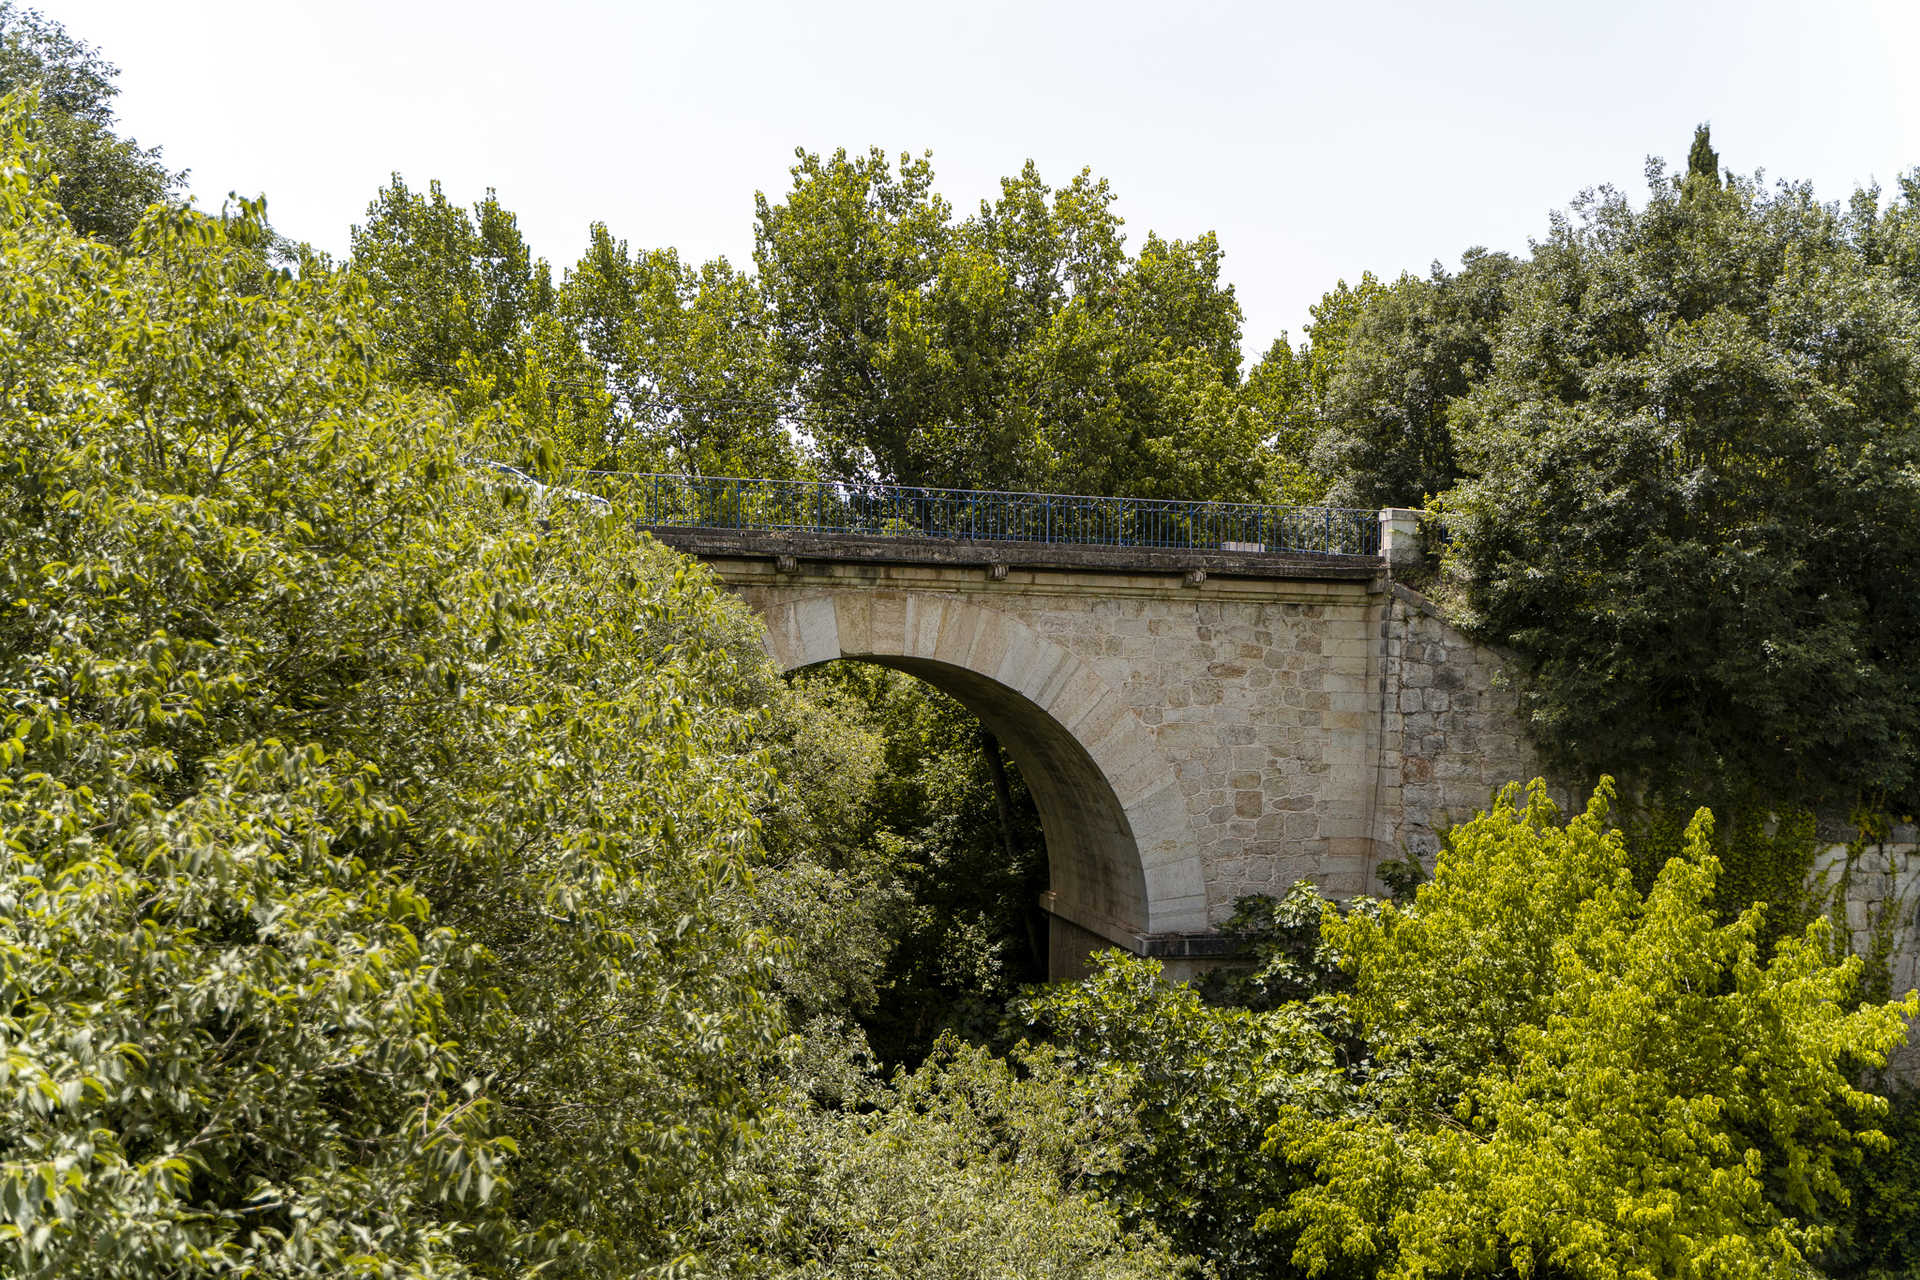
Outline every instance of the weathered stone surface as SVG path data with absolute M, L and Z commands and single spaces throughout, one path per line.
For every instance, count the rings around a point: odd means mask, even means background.
M 1888 840 L 1853 844 L 1835 843 L 1818 852 L 1811 884 L 1817 897 L 1830 905 L 1829 916 L 1844 926 L 1851 949 L 1881 971 L 1868 976 L 1885 979 L 1895 997 L 1920 986 L 1920 844 L 1912 828 L 1895 828 Z M 1920 1079 L 1920 1022 L 1910 1027 L 1908 1045 L 1894 1053 L 1889 1072 L 1909 1082 Z
M 898 540 L 843 546 L 816 537 L 676 532 L 665 540 L 701 556 L 766 620 L 768 650 L 786 670 L 843 658 L 889 665 L 922 677 L 967 704 L 1009 749 L 1036 798 L 1047 840 L 1053 884 L 1048 907 L 1064 925 L 1054 943 L 1057 976 L 1074 973 L 1088 938 L 1154 953 L 1219 924 L 1242 894 L 1279 894 L 1306 878 L 1332 893 L 1383 892 L 1379 863 L 1410 854 L 1431 862 L 1443 831 L 1485 809 L 1498 788 L 1541 772 L 1498 653 L 1472 642 L 1422 597 L 1386 579 L 1380 560 L 951 544 L 899 550 Z M 1859 948 L 1870 945 L 1881 920 L 1891 920 L 1889 967 L 1897 991 L 1920 983 L 1914 902 L 1920 897 L 1920 864 L 1910 842 L 1845 882 L 1843 914 Z M 776 555 L 796 556 L 792 570 L 778 571 Z

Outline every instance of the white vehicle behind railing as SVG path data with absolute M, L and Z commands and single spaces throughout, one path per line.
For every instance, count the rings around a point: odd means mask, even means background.
M 543 514 L 547 509 L 547 504 L 555 499 L 588 505 L 600 513 L 612 512 L 612 504 L 607 498 L 568 487 L 545 484 L 520 468 L 490 459 L 471 459 L 468 464 L 494 471 L 515 481 L 529 489 L 533 496 L 534 509 Z

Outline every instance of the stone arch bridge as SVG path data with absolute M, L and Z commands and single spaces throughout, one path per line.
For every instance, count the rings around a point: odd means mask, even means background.
M 658 539 L 705 562 L 765 620 L 767 649 L 785 671 L 837 660 L 867 661 L 909 672 L 957 698 L 996 735 L 1020 768 L 1038 807 L 1050 863 L 1051 977 L 1076 977 L 1091 950 L 1110 945 L 1162 958 L 1173 975 L 1189 974 L 1224 953 L 1216 928 L 1245 893 L 1280 894 L 1303 878 L 1336 895 L 1383 891 L 1377 875 L 1383 860 L 1435 851 L 1438 830 L 1485 807 L 1494 788 L 1536 771 L 1510 695 L 1495 679 L 1499 659 L 1452 628 L 1426 600 L 1393 581 L 1392 566 L 1412 550 L 1414 512 L 1381 512 L 1381 554 L 1302 553 L 1215 539 L 1213 547 L 1151 547 L 643 523 Z

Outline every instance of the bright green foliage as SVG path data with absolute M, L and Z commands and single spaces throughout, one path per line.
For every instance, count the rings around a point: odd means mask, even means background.
M 514 217 L 490 191 L 469 211 L 450 202 L 436 181 L 424 195 L 411 191 L 397 173 L 368 206 L 367 224 L 353 228 L 351 269 L 366 282 L 383 346 L 396 372 L 421 384 L 456 391 L 477 389 L 480 400 L 501 392 L 518 380 L 527 361 L 535 320 L 553 309 L 554 293 L 547 264 L 533 258 Z
M 1773 804 L 1839 807 L 1879 795 L 1903 813 L 1920 791 L 1920 314 L 1913 291 L 1884 260 L 1902 242 L 1897 225 L 1877 231 L 1816 202 L 1807 188 L 1693 176 L 1669 181 L 1656 164 L 1644 209 L 1611 192 L 1578 204 L 1578 221 L 1558 220 L 1513 288 L 1491 368 L 1451 413 L 1456 450 L 1470 478 L 1445 499 L 1475 626 L 1520 654 L 1526 710 L 1541 741 L 1569 760 L 1701 796 L 1758 786 Z
M 1151 1223 L 1185 1251 L 1207 1259 L 1221 1277 L 1260 1277 L 1285 1269 L 1287 1239 L 1255 1228 L 1262 1214 L 1299 1184 L 1298 1172 L 1284 1159 L 1261 1149 L 1265 1131 L 1288 1106 L 1305 1116 L 1326 1117 L 1338 1111 L 1347 1092 L 1340 1054 L 1321 1030 L 1318 1007 L 1297 1002 L 1262 1011 L 1209 1005 L 1189 986 L 1167 983 L 1157 961 L 1137 959 L 1116 951 L 1096 957 L 1094 975 L 1079 983 L 1052 987 L 1020 1006 L 1020 1015 L 1042 1031 L 1076 1071 L 1090 1076 L 1122 1069 L 1133 1076 L 1132 1096 L 1140 1106 L 1138 1149 L 1099 1179 L 1102 1189 L 1135 1220 Z
M 1760 942 L 1765 955 L 1780 937 L 1801 933 L 1813 916 L 1825 905 L 1816 894 L 1813 879 L 1816 853 L 1824 842 L 1819 840 L 1816 816 L 1809 810 L 1773 812 L 1763 797 L 1754 795 L 1714 824 L 1709 836 L 1711 850 L 1723 868 L 1716 882 L 1715 908 L 1725 921 L 1758 904 L 1763 910 Z M 1692 837 L 1692 813 L 1671 803 L 1638 805 L 1619 815 L 1636 884 L 1644 891 L 1671 858 L 1682 855 Z
M 1137 1280 L 1193 1274 L 1193 1264 L 1176 1256 L 1153 1233 L 1130 1230 L 1092 1188 L 1127 1156 L 1137 1122 L 1124 1071 L 1078 1074 L 1045 1050 L 1018 1049 L 1007 1059 L 947 1039 L 922 1067 L 888 1087 L 870 1086 L 859 1107 L 795 1110 L 790 1128 L 774 1131 L 755 1170 L 764 1181 L 761 1196 L 784 1211 L 741 1213 L 714 1224 L 724 1243 L 714 1248 L 737 1258 L 733 1274 L 813 1280 L 960 1280 Z
M 897 171 L 877 149 L 864 156 L 801 154 L 785 201 L 758 197 L 757 259 L 778 347 L 798 396 L 800 415 L 830 471 L 922 484 L 1217 498 L 1252 497 L 1262 482 L 1261 422 L 1237 397 L 1240 312 L 1230 287 L 1219 284 L 1221 252 L 1211 233 L 1187 243 L 1149 235 L 1136 258 L 1126 255 L 1110 188 L 1085 172 L 1055 191 L 1030 163 L 974 216 L 958 222 L 933 187 L 930 161 L 903 156 Z
M 1270 434 L 1266 442 L 1273 491 L 1285 500 L 1306 504 L 1321 503 L 1333 481 L 1321 468 L 1315 447 L 1324 429 L 1331 388 L 1344 362 L 1354 329 L 1369 302 L 1387 291 L 1369 271 L 1355 287 L 1342 280 L 1309 309 L 1308 340 L 1293 349 L 1282 334 L 1249 373 L 1244 390 L 1245 402 L 1262 418 Z
M 797 451 L 783 429 L 781 373 L 756 282 L 720 259 L 693 270 L 670 248 L 632 253 L 601 224 L 594 225 L 588 250 L 561 285 L 559 315 L 569 338 L 580 346 L 613 398 L 596 439 L 579 441 L 571 453 L 588 466 L 650 471 L 678 470 L 696 474 L 787 477 L 798 469 Z
M 769 773 L 756 737 L 770 684 L 751 623 L 696 571 L 584 509 L 529 510 L 525 491 L 457 461 L 472 440 L 438 400 L 387 386 L 351 282 L 317 270 L 297 282 L 260 274 L 257 247 L 267 233 L 252 212 L 226 225 L 181 212 L 149 215 L 125 255 L 77 238 L 30 176 L 17 110 L 0 133 L 0 574 L 0 677 L 7 703 L 0 763 L 0 1271 L 48 1278 L 513 1274 L 544 1257 L 562 1274 L 634 1274 L 669 1261 L 718 1202 L 756 1104 L 776 1033 L 746 877 Z
M 143 211 L 151 204 L 166 200 L 186 176 L 166 169 L 157 148 L 146 149 L 113 133 L 117 70 L 92 47 L 68 35 L 62 24 L 6 0 L 0 3 L 0 96 L 18 92 L 36 94 L 33 110 L 35 138 L 60 178 L 54 195 L 79 233 L 124 245 Z
M 1435 873 L 1408 908 L 1326 917 L 1325 937 L 1353 974 L 1350 1014 L 1377 1061 L 1353 1114 L 1333 1120 L 1290 1109 L 1272 1131 L 1273 1149 L 1312 1166 L 1316 1177 L 1269 1220 L 1300 1235 L 1294 1260 L 1312 1274 L 1350 1269 L 1387 1275 L 1804 1276 L 1806 1256 L 1832 1239 L 1826 1217 L 1841 1205 L 1847 1171 L 1886 1140 L 1874 1127 L 1887 1103 L 1851 1083 L 1858 1067 L 1882 1065 L 1920 1003 L 1855 1007 L 1860 960 L 1831 961 L 1829 925 L 1820 919 L 1762 963 L 1757 910 L 1720 924 L 1711 905 L 1719 872 L 1703 812 L 1682 855 L 1666 865 L 1645 897 L 1635 890 L 1622 838 L 1607 828 L 1608 785 L 1565 827 L 1538 782 L 1521 810 L 1510 787 L 1491 812 L 1453 831 Z

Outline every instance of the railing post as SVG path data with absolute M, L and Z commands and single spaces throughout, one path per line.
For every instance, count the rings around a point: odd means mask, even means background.
M 1378 513 L 1378 523 L 1380 544 L 1378 553 L 1391 568 L 1400 568 L 1416 563 L 1421 555 L 1418 521 L 1421 512 L 1415 509 L 1385 508 Z

